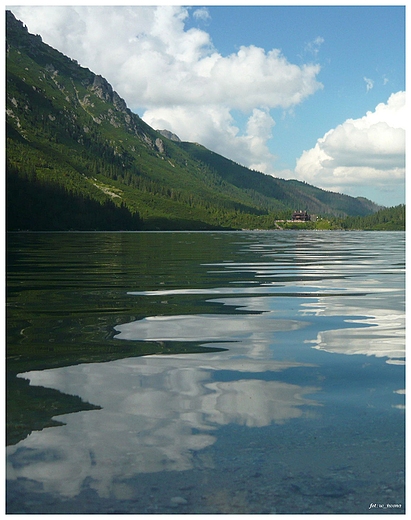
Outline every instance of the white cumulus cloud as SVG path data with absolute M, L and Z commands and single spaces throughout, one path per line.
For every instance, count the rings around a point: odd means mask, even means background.
M 314 148 L 303 152 L 296 165 L 296 173 L 299 179 L 326 189 L 348 193 L 352 187 L 356 194 L 360 194 L 361 186 L 366 194 L 370 189 L 379 190 L 380 194 L 392 190 L 394 186 L 403 185 L 405 178 L 405 127 L 406 123 L 405 100 L 405 92 L 401 91 L 391 95 L 386 103 L 381 103 L 371 112 L 367 112 L 364 117 L 357 119 L 349 119 L 340 125 L 326 133 L 322 138 L 318 139 Z
M 272 109 L 290 110 L 323 87 L 317 80 L 320 65 L 310 63 L 298 65 L 289 62 L 279 49 L 266 50 L 253 45 L 240 47 L 236 53 L 224 56 L 214 48 L 210 35 L 205 31 L 195 27 L 187 29 L 186 23 L 191 15 L 194 21 L 211 23 L 207 8 L 192 9 L 179 6 L 104 6 L 97 7 L 75 6 L 58 7 L 46 6 L 22 6 L 12 8 L 13 13 L 26 24 L 30 32 L 40 34 L 46 42 L 108 80 L 132 110 L 137 111 L 147 123 L 156 128 L 171 130 L 184 140 L 195 141 L 244 165 L 272 173 L 275 157 L 269 152 L 268 143 L 275 123 L 270 113 Z M 248 123 L 241 132 L 233 114 L 237 110 Z M 315 42 L 316 50 L 323 41 L 318 38 Z

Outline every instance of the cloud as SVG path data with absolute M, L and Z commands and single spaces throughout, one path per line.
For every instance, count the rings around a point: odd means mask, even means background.
M 207 21 L 211 19 L 211 17 L 207 8 L 203 7 L 199 9 L 196 9 L 193 13 L 193 17 L 197 20 Z
M 365 77 L 363 78 L 366 83 L 366 88 L 367 92 L 371 90 L 372 89 L 374 85 L 374 81 L 371 79 Z
M 196 27 L 186 28 L 186 22 L 192 17 L 192 22 L 210 20 L 207 8 L 192 9 L 179 6 L 160 6 L 42 7 L 24 6 L 11 9 L 28 27 L 30 32 L 40 33 L 44 41 L 107 79 L 132 110 L 138 112 L 147 123 L 156 128 L 171 130 L 184 140 L 197 141 L 209 148 L 247 166 L 256 166 L 265 172 L 272 171 L 275 158 L 269 151 L 267 144 L 274 124 L 270 111 L 274 109 L 287 110 L 297 106 L 323 86 L 316 80 L 321 68 L 318 64 L 293 64 L 277 49 L 265 50 L 254 45 L 240 47 L 236 53 L 224 56 L 215 49 L 208 33 Z M 233 114 L 237 110 L 247 122 L 242 132 Z M 317 38 L 314 44 L 317 49 L 323 40 Z
M 369 112 L 363 117 L 359 119 L 348 119 L 344 123 L 329 131 L 321 138 L 317 142 L 314 148 L 304 152 L 297 161 L 295 172 L 300 179 L 323 188 L 347 193 L 352 185 L 358 194 L 358 187 L 362 186 L 366 189 L 377 188 L 383 191 L 394 184 L 403 186 L 405 175 L 405 92 L 400 91 L 391 95 L 386 103 L 379 104 L 373 112 Z
M 242 135 L 228 107 L 208 105 L 205 106 L 179 107 L 170 107 L 150 109 L 144 112 L 144 120 L 153 127 L 157 129 L 166 128 L 175 133 L 183 140 L 199 143 L 218 153 L 231 158 L 237 162 L 259 171 L 272 171 L 272 163 L 275 158 L 271 153 L 267 143 L 272 134 L 271 129 L 276 124 L 267 109 L 254 109 L 247 119 L 245 133 Z
M 312 41 L 307 43 L 305 47 L 305 52 L 312 54 L 315 58 L 318 54 L 321 46 L 324 42 L 325 41 L 323 37 L 319 36 Z

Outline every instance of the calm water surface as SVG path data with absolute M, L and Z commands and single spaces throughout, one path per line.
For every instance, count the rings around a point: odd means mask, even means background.
M 87 233 L 13 234 L 8 237 L 8 402 L 7 507 L 8 513 L 144 513 L 153 514 L 310 513 L 405 514 L 404 486 L 405 234 L 400 232 L 273 232 L 197 233 Z

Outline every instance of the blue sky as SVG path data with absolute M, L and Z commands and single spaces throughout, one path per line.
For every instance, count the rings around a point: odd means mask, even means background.
M 191 6 L 113 6 L 87 7 L 74 5 L 61 7 L 21 5 L 9 7 L 31 32 L 40 34 L 46 42 L 107 79 L 124 99 L 130 108 L 156 129 L 168 128 L 184 140 L 199 142 L 209 148 L 253 169 L 283 178 L 296 178 L 326 189 L 368 198 L 388 207 L 405 201 L 405 56 L 405 8 L 400 6 L 339 6 Z
M 280 170 L 284 168 L 294 169 L 296 160 L 303 151 L 315 146 L 317 139 L 349 118 L 361 118 L 369 111 L 374 111 L 378 103 L 385 103 L 391 94 L 405 89 L 405 15 L 403 7 L 354 7 L 350 6 L 332 7 L 209 7 L 210 19 L 209 29 L 216 47 L 224 54 L 236 52 L 241 45 L 257 45 L 266 49 L 279 48 L 291 63 L 302 64 L 312 60 L 322 66 L 317 78 L 324 86 L 296 107 L 293 115 L 284 117 L 277 112 L 274 117 L 276 121 L 270 148 L 279 158 L 275 165 Z M 366 185 L 361 194 L 379 199 L 381 203 L 386 204 L 386 197 L 392 197 L 392 203 L 402 202 L 404 195 L 403 187 L 399 185 L 395 194 L 381 189 L 379 193 Z M 317 38 L 322 38 L 321 44 L 313 45 Z M 231 28 L 227 36 L 227 19 Z M 364 78 L 372 82 L 367 84 Z M 349 194 L 355 194 L 355 188 Z
M 371 7 L 247 7 L 208 7 L 211 18 L 208 28 L 216 47 L 224 54 L 236 52 L 241 45 L 256 45 L 266 49 L 279 48 L 291 63 L 301 64 L 313 60 L 322 66 L 317 78 L 325 87 L 295 109 L 296 118 L 288 118 L 284 124 L 277 118 L 277 128 L 274 150 L 288 149 L 282 155 L 289 167 L 293 167 L 297 156 L 303 149 L 313 146 L 318 138 L 348 118 L 360 118 L 369 110 L 373 111 L 378 103 L 387 101 L 390 94 L 405 89 L 404 43 L 405 17 L 403 8 Z M 364 77 L 373 80 L 373 88 L 368 90 Z M 315 47 L 311 44 L 320 36 L 324 42 Z

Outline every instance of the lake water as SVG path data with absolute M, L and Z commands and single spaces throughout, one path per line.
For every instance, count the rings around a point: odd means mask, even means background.
M 401 232 L 278 232 L 142 233 L 25 233 L 8 235 L 7 297 L 8 313 L 8 381 L 7 513 L 206 514 L 339 514 L 404 514 L 405 280 L 405 234 Z

